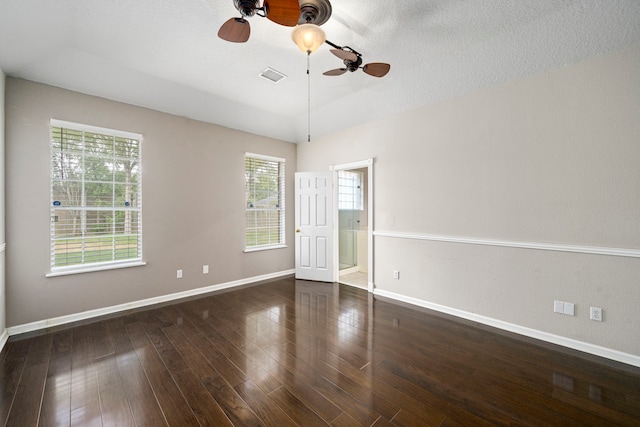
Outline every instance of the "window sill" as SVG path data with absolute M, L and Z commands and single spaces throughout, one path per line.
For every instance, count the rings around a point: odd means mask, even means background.
M 281 244 L 279 245 L 274 245 L 255 247 L 249 248 L 245 248 L 244 252 L 246 253 L 263 251 L 267 250 L 278 249 L 286 248 L 289 247 L 285 244 Z
M 83 267 L 79 266 L 68 267 L 62 267 L 54 270 L 46 274 L 45 277 L 54 277 L 77 274 L 110 270 L 125 268 L 142 266 L 146 265 L 146 261 L 131 261 L 131 262 L 100 264 Z

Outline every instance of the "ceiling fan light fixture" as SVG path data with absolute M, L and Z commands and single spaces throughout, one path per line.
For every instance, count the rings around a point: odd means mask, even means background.
M 323 30 L 318 25 L 311 23 L 307 23 L 296 26 L 292 33 L 292 39 L 302 52 L 310 54 L 316 51 L 326 40 L 326 36 Z

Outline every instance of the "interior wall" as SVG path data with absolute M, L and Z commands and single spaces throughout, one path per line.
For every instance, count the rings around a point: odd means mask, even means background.
M 247 133 L 19 79 L 7 78 L 6 105 L 7 263 L 7 326 L 13 326 L 229 282 L 292 270 L 294 266 L 293 227 L 286 227 L 287 248 L 244 253 L 244 153 L 252 152 L 286 159 L 286 188 L 293 189 L 293 177 L 296 170 L 296 145 Z M 51 118 L 142 134 L 143 254 L 147 266 L 46 278 L 49 267 L 49 155 L 49 122 Z M 287 222 L 293 221 L 294 203 L 293 191 L 286 195 Z M 183 279 L 176 279 L 176 269 L 183 269 Z M 209 265 L 209 274 L 202 275 L 202 265 Z
M 0 334 L 3 334 L 6 328 L 6 312 L 5 269 L 6 262 L 5 261 L 5 170 L 5 85 L 6 76 L 0 68 Z
M 640 340 L 636 339 L 640 324 L 637 306 L 640 302 L 640 258 L 425 240 L 425 236 L 492 241 L 537 243 L 640 250 L 640 194 L 638 190 L 640 149 L 640 45 L 626 51 L 602 56 L 399 115 L 298 145 L 298 166 L 300 171 L 325 170 L 331 165 L 375 157 L 375 236 L 374 275 L 376 291 L 386 292 L 629 354 L 640 356 Z M 575 317 L 553 313 L 553 300 L 575 303 Z M 589 306 L 604 308 L 604 322 L 589 321 Z M 400 279 L 393 279 L 392 270 L 400 270 Z M 397 237 L 401 233 L 413 234 L 413 239 Z

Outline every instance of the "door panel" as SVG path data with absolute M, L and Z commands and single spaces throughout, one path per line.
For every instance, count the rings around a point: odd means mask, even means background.
M 316 241 L 316 257 L 317 255 L 316 264 L 317 268 L 327 269 L 327 243 L 325 238 L 318 237 Z
M 328 212 L 326 207 L 327 203 L 327 199 L 326 195 L 316 195 L 316 226 L 322 226 L 327 227 L 327 217 L 330 212 Z
M 311 239 L 306 236 L 301 236 L 300 241 L 300 266 L 304 268 L 311 268 Z
M 305 194 L 301 195 L 299 200 L 297 200 L 300 204 L 300 226 L 310 226 L 311 224 L 310 214 L 311 204 L 311 199 L 309 195 Z
M 334 282 L 333 255 L 332 192 L 333 184 L 331 171 L 327 172 L 300 172 L 295 174 L 295 225 L 296 229 L 295 250 L 296 278 L 300 279 L 330 282 Z

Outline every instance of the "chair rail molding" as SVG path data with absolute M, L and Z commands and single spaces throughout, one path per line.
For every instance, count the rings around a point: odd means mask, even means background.
M 640 258 L 640 249 L 633 249 L 576 245 L 552 243 L 530 242 L 490 239 L 486 239 L 471 237 L 464 237 L 440 235 L 422 234 L 402 232 L 374 231 L 373 235 L 376 237 L 397 238 L 415 240 L 420 240 L 466 244 L 506 247 L 539 250 L 567 252 L 602 255 L 625 257 Z

